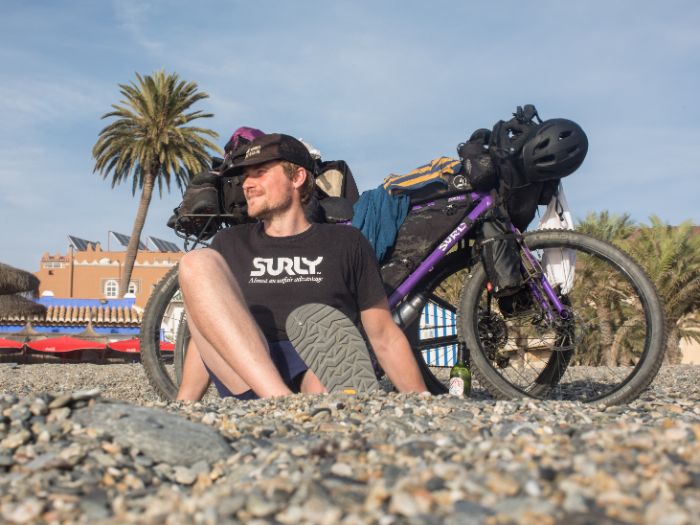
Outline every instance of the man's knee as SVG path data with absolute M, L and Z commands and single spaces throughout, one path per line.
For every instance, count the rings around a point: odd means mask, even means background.
M 210 249 L 200 249 L 186 253 L 181 259 L 179 265 L 178 276 L 181 288 L 190 283 L 200 282 L 208 277 L 221 277 L 225 272 L 226 264 L 221 254 L 214 250 Z

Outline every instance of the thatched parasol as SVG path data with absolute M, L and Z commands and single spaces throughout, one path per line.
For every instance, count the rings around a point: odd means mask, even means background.
M 40 283 L 39 279 L 34 275 L 30 273 L 13 267 L 0 262 L 0 295 L 14 294 L 21 292 L 29 292 L 37 296 Z
M 20 316 L 26 318 L 36 316 L 44 316 L 46 312 L 46 307 L 20 295 L 0 295 L 0 318 L 6 318 L 14 316 Z

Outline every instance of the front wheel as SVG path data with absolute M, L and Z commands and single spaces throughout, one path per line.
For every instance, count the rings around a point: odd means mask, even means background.
M 560 284 L 553 288 L 566 310 L 566 316 L 551 316 L 536 298 L 521 311 L 501 311 L 497 300 L 487 291 L 487 274 L 480 265 L 471 274 L 460 303 L 460 329 L 469 348 L 474 374 L 493 396 L 504 399 L 525 396 L 543 399 L 559 399 L 616 404 L 632 401 L 650 384 L 662 363 L 665 346 L 665 321 L 662 303 L 652 282 L 637 263 L 615 246 L 587 235 L 572 231 L 546 230 L 524 234 L 524 242 L 547 275 L 547 260 L 553 261 L 558 256 L 574 254 L 576 262 L 568 268 L 560 266 Z

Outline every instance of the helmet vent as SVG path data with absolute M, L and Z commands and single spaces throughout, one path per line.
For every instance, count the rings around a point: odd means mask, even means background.
M 547 155 L 537 159 L 537 164 L 542 166 L 545 165 L 553 163 L 556 159 L 555 155 Z
M 523 167 L 529 182 L 540 182 L 562 178 L 574 172 L 582 164 L 588 149 L 588 141 L 585 134 L 578 124 L 566 119 L 551 119 L 543 123 L 523 147 L 522 154 Z
M 549 146 L 550 139 L 548 138 L 545 139 L 541 141 L 535 146 L 534 151 L 539 151 L 545 149 Z

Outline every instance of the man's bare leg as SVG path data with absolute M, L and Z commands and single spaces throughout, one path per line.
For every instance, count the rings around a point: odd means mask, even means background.
M 180 262 L 179 280 L 187 313 L 191 335 L 203 361 L 231 392 L 240 393 L 250 388 L 261 397 L 279 396 L 291 393 L 271 360 L 265 339 L 249 311 L 240 288 L 222 256 L 216 250 L 202 249 L 187 253 Z
M 194 341 L 190 340 L 183 365 L 183 372 L 177 395 L 176 400 L 181 401 L 195 401 L 200 400 L 208 388 L 210 381 L 209 374 L 205 367 L 198 349 Z

